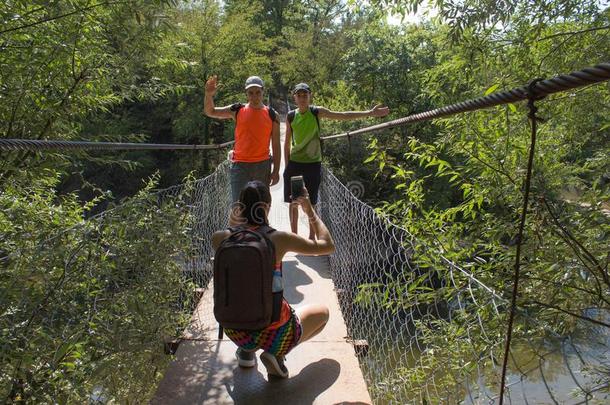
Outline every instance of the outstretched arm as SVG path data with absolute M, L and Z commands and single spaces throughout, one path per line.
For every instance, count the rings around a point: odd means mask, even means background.
M 340 111 L 342 112 L 333 111 L 323 107 L 318 107 L 318 113 L 319 117 L 337 120 L 349 120 L 361 118 L 366 117 L 383 117 L 389 114 L 389 109 L 387 106 L 377 105 L 373 109 L 366 111 Z
M 217 76 L 215 75 L 209 78 L 206 82 L 205 86 L 204 101 L 204 114 L 209 117 L 213 118 L 222 119 L 231 119 L 235 117 L 235 113 L 230 110 L 231 106 L 219 107 L 215 107 L 213 98 L 217 91 L 218 85 L 217 80 Z

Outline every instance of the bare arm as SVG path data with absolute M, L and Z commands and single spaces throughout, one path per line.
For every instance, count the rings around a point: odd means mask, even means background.
M 205 88 L 204 99 L 204 114 L 209 117 L 213 118 L 222 119 L 230 119 L 235 118 L 235 113 L 230 110 L 231 106 L 219 107 L 215 107 L 213 98 L 217 91 L 217 76 L 211 76 L 206 82 Z
M 330 254 L 335 251 L 335 246 L 331 236 L 326 227 L 319 217 L 313 211 L 313 215 L 309 215 L 310 222 L 316 230 L 316 234 L 319 239 L 315 240 L 311 240 L 300 236 L 291 232 L 286 234 L 287 242 L 285 252 L 290 251 L 306 255 L 319 255 Z
M 290 159 L 291 144 L 292 140 L 291 141 L 292 135 L 292 131 L 290 123 L 286 119 L 286 131 L 284 145 L 284 159 L 285 167 L 287 166 Z
M 377 105 L 373 109 L 366 111 L 340 111 L 342 112 L 333 111 L 323 107 L 318 107 L 318 113 L 319 117 L 337 120 L 349 120 L 361 118 L 366 117 L 383 117 L 389 114 L 389 109 L 387 106 Z
M 231 233 L 227 230 L 224 230 L 220 231 L 216 231 L 212 236 L 212 246 L 214 250 L 216 250 L 224 239 L 226 239 L 230 234 Z
M 271 136 L 272 146 L 273 166 L 271 176 L 271 187 L 279 182 L 279 173 L 281 158 L 280 128 L 279 122 L 277 116 L 276 119 L 272 124 L 272 134 Z
M 332 254 L 335 250 L 334 242 L 326 226 L 317 215 L 310 202 L 306 192 L 305 195 L 300 197 L 295 200 L 302 208 L 309 219 L 311 225 L 314 229 L 319 239 L 314 241 L 309 239 L 304 238 L 296 234 L 283 232 L 281 239 L 280 251 L 281 256 L 285 253 L 289 251 L 307 255 Z

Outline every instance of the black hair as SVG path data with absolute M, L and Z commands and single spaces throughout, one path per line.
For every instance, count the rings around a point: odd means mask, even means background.
M 242 208 L 241 214 L 248 224 L 255 225 L 268 225 L 268 221 L 264 204 L 271 204 L 271 196 L 269 187 L 262 182 L 257 180 L 255 180 L 247 183 L 245 187 L 241 191 L 239 198 Z

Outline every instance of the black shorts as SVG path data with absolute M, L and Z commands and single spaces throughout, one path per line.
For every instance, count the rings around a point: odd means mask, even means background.
M 284 185 L 284 202 L 291 202 L 290 196 L 291 194 L 291 189 L 290 178 L 293 176 L 303 175 L 304 184 L 308 191 L 310 200 L 313 205 L 317 204 L 318 198 L 318 192 L 321 180 L 321 162 L 305 163 L 290 161 L 284 171 L 283 175 Z

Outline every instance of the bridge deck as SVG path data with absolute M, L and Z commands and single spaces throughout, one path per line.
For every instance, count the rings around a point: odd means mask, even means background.
M 236 346 L 225 337 L 220 342 L 217 338 L 217 325 L 213 317 L 210 290 L 205 294 L 193 316 L 193 321 L 185 336 L 189 339 L 181 343 L 176 354 L 176 359 L 170 366 L 160 384 L 153 403 L 190 404 L 264 404 L 279 403 L 304 404 L 371 403 L 370 398 L 353 347 L 346 339 L 347 332 L 330 276 L 327 257 L 309 257 L 290 255 L 284 258 L 285 297 L 294 306 L 310 303 L 323 303 L 330 307 L 330 319 L 325 329 L 311 340 L 301 344 L 288 354 L 286 364 L 290 372 L 290 378 L 286 380 L 273 379 L 269 381 L 264 367 L 257 357 L 257 368 L 245 369 L 238 367 L 235 357 Z M 273 202 L 269 220 L 276 229 L 289 230 L 288 209 L 283 201 L 281 184 L 272 187 Z M 299 233 L 306 236 L 308 226 L 304 221 L 299 224 Z

